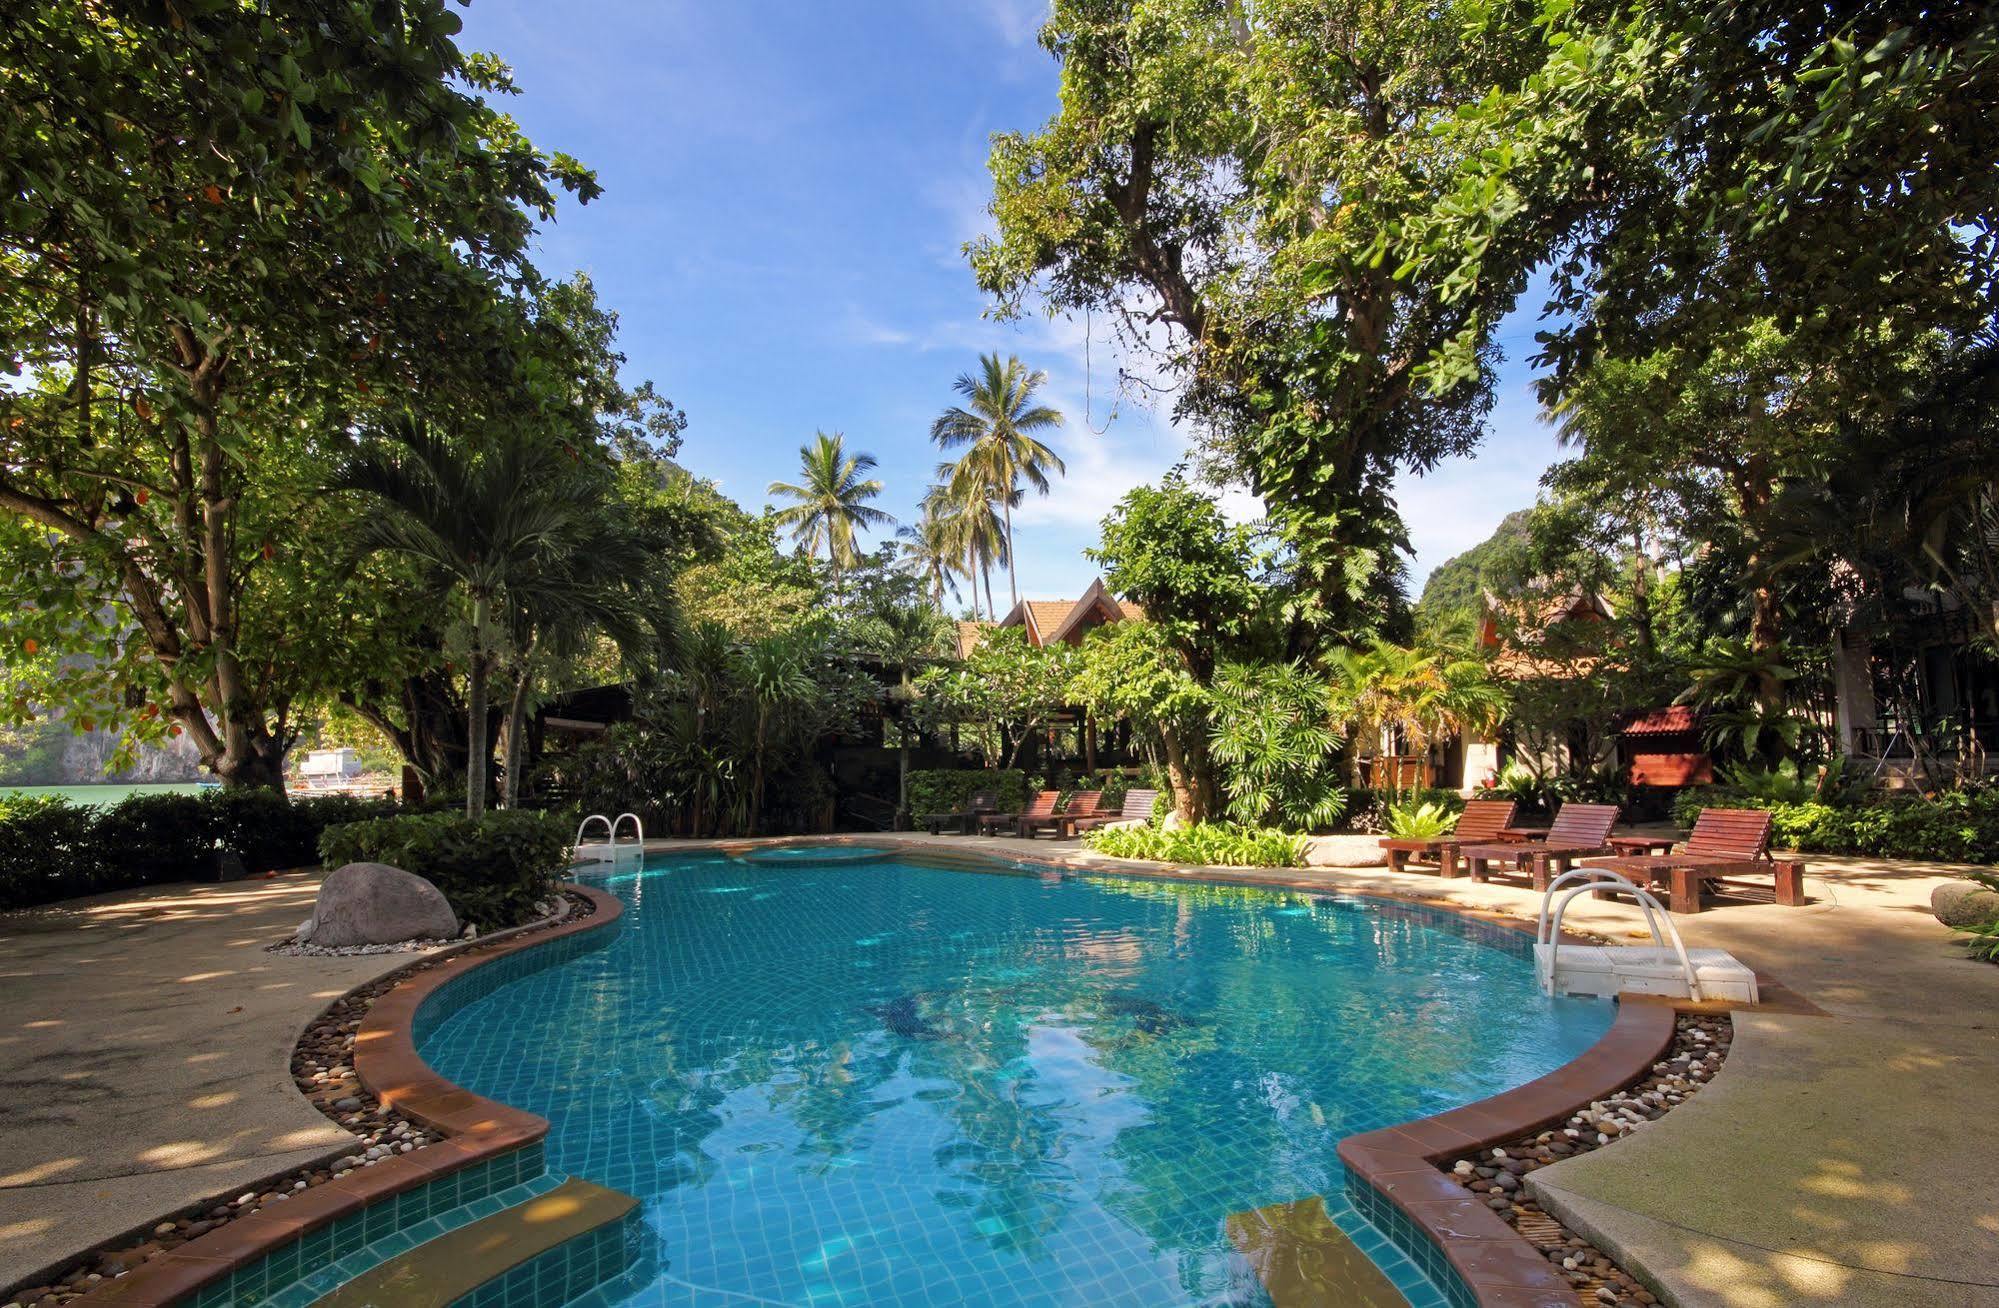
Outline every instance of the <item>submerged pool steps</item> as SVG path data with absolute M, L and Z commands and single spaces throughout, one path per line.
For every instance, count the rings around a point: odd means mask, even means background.
M 545 1191 L 416 1244 L 312 1301 L 314 1308 L 446 1308 L 499 1308 L 503 1305 L 562 1304 L 623 1273 L 629 1261 L 628 1221 L 637 1213 L 638 1202 L 630 1196 L 572 1177 Z
M 1332 1221 L 1322 1200 L 1314 1197 L 1235 1213 L 1225 1220 L 1230 1241 L 1250 1264 L 1276 1308 L 1316 1308 L 1319 1304 L 1354 1308 L 1407 1308 L 1410 1301 L 1375 1260 Z

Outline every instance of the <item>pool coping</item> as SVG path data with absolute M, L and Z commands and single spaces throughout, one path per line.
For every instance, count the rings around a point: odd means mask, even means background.
M 352 1063 L 360 1083 L 386 1106 L 442 1134 L 444 1139 L 303 1191 L 204 1234 L 93 1288 L 74 1302 L 92 1307 L 166 1308 L 219 1279 L 343 1217 L 438 1178 L 540 1141 L 550 1128 L 546 1119 L 475 1094 L 437 1075 L 416 1053 L 412 1027 L 421 1005 L 446 984 L 490 962 L 569 937 L 616 927 L 623 912 L 622 900 L 594 887 L 565 882 L 563 888 L 592 902 L 592 914 L 553 925 L 530 923 L 476 940 L 454 950 L 415 959 L 408 966 L 421 967 L 374 1000 L 357 1033 Z M 351 988 L 325 1006 L 382 981 L 379 977 Z

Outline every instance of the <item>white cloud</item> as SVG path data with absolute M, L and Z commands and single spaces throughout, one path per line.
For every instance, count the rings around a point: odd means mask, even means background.
M 981 0 L 977 6 L 980 15 L 1010 45 L 1019 46 L 1032 44 L 1048 16 L 1050 7 L 1047 0 Z

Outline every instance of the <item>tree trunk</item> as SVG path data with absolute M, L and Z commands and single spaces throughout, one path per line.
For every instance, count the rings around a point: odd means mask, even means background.
M 467 787 L 465 816 L 476 819 L 483 816 L 490 746 L 488 735 L 487 694 L 488 690 L 485 639 L 489 605 L 489 598 L 480 594 L 473 599 L 473 646 L 469 676 Z
M 996 623 L 999 619 L 993 601 L 990 580 L 990 565 L 987 563 L 982 566 L 984 576 L 987 612 L 988 618 Z
M 1017 606 L 1019 602 L 1017 582 L 1017 555 L 1015 550 L 1013 530 L 1011 522 L 1011 494 L 1001 500 L 1008 553 L 1010 600 L 1013 605 Z
M 1184 736 L 1178 728 L 1162 727 L 1160 732 L 1169 779 L 1174 795 L 1175 812 L 1182 823 L 1191 824 L 1207 820 L 1213 811 L 1213 786 L 1210 763 L 1205 743 L 1196 736 Z
M 510 700 L 506 730 L 506 748 L 503 779 L 503 807 L 511 809 L 517 806 L 518 782 L 522 756 L 521 741 L 525 724 L 525 706 L 532 682 L 532 666 L 539 634 L 531 635 L 522 653 L 519 675 Z

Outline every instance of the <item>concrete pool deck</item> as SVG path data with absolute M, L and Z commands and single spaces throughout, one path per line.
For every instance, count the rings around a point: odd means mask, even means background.
M 226 884 L 174 885 L 90 897 L 0 916 L 0 1281 L 7 1287 L 190 1204 L 344 1152 L 356 1138 L 327 1119 L 296 1090 L 289 1072 L 293 1048 L 301 1029 L 335 997 L 418 956 L 410 953 L 347 957 L 292 957 L 264 952 L 310 914 L 319 875 L 294 873 Z
M 1967 962 L 1926 908 L 1943 868 L 1820 858 L 1811 862 L 1807 908 L 1738 903 L 1677 920 L 1691 942 L 1729 947 L 1809 1003 L 1739 1015 L 1733 1052 L 1711 1088 L 1636 1138 L 1534 1174 L 1549 1206 L 1643 1270 L 1670 1303 L 1750 1308 L 1797 1303 L 1999 1305 L 1999 1165 L 1999 968 Z M 262 952 L 306 916 L 318 878 L 302 875 L 217 886 L 176 886 L 75 901 L 0 918 L 0 1133 L 0 1286 L 186 1205 L 342 1150 L 353 1139 L 323 1118 L 293 1087 L 288 1066 L 296 1033 L 333 998 L 413 957 L 293 958 Z M 1525 888 L 1368 869 L 1201 870 L 1186 877 L 1434 900 L 1445 906 L 1531 917 L 1540 898 Z M 1108 871 L 1160 870 L 1087 854 L 1071 842 L 901 835 L 895 843 L 1042 857 Z M 1578 900 L 1571 925 L 1615 937 L 1639 924 L 1629 905 Z M 653 848 L 693 850 L 725 842 L 654 842 Z

